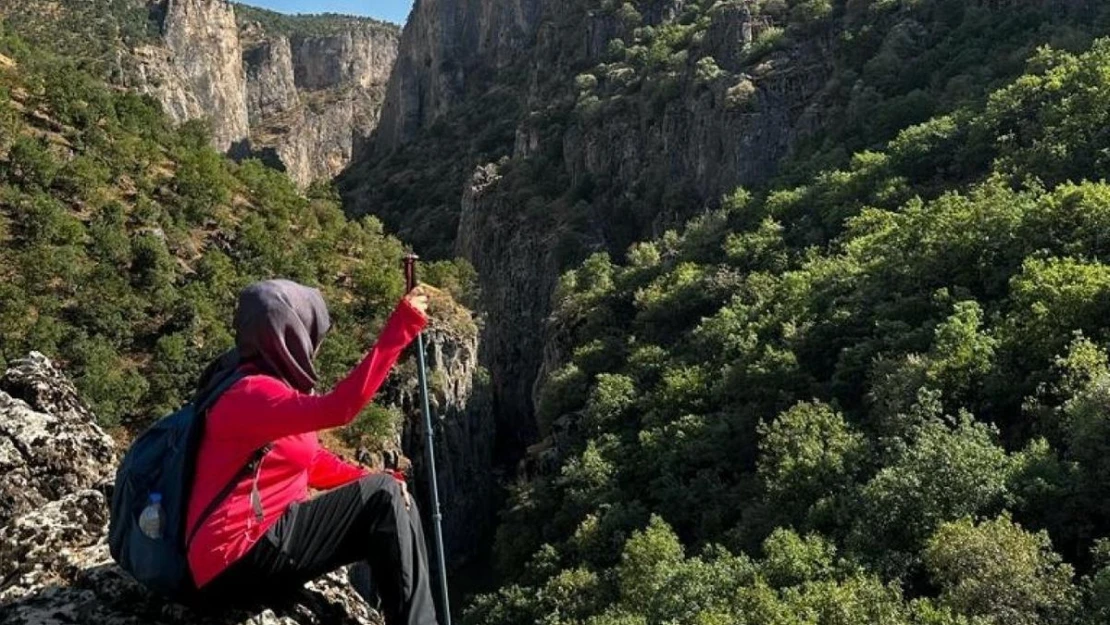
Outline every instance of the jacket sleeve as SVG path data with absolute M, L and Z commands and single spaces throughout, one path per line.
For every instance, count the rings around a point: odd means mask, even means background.
M 308 479 L 310 487 L 318 489 L 330 489 L 345 485 L 371 473 L 362 468 L 346 462 L 322 446 L 318 446 L 313 456 L 312 462 L 308 470 Z
M 251 447 L 259 447 L 278 438 L 347 425 L 367 405 L 380 387 L 403 350 L 423 328 L 427 321 L 423 314 L 403 299 L 386 324 L 377 341 L 358 366 L 336 385 L 331 392 L 321 395 L 304 394 L 273 378 L 262 376 L 247 378 L 241 389 L 234 389 L 218 403 L 211 416 L 216 416 L 217 411 L 238 417 L 232 419 L 209 418 L 208 430 L 211 436 L 237 438 L 247 441 Z M 227 401 L 226 407 L 218 405 Z

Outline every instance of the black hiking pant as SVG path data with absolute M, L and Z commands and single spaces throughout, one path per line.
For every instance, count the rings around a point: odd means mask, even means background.
M 368 564 L 387 625 L 437 625 L 435 607 L 430 588 L 426 548 L 420 518 L 414 501 L 411 510 L 406 508 L 400 485 L 389 474 L 374 474 L 301 503 L 292 505 L 281 518 L 249 552 L 202 589 L 204 598 L 223 605 L 255 604 L 286 600 L 306 583 L 344 565 L 362 563 Z M 368 600 L 366 584 L 360 583 L 355 588 Z

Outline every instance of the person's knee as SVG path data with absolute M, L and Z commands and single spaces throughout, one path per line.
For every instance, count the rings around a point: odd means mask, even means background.
M 370 475 L 360 478 L 359 482 L 364 501 L 374 497 L 383 497 L 393 501 L 400 500 L 402 496 L 401 488 L 397 481 L 392 475 L 385 473 L 375 473 Z

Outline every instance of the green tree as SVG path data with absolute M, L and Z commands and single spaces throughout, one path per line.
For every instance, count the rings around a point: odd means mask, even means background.
M 20 135 L 14 141 L 8 152 L 7 159 L 4 168 L 8 177 L 26 187 L 44 189 L 50 188 L 61 167 L 43 142 L 25 135 Z
M 869 558 L 877 557 L 894 570 L 913 563 L 897 553 L 914 554 L 941 524 L 971 514 L 981 514 L 996 511 L 1003 505 L 1014 463 L 996 441 L 997 432 L 991 427 L 973 420 L 966 413 L 952 426 L 940 420 L 930 420 L 921 427 L 914 442 L 905 448 L 892 463 L 878 472 L 863 488 L 860 494 L 860 513 L 853 540 L 861 554 Z
M 853 478 L 866 450 L 863 437 L 851 429 L 840 414 L 826 405 L 818 403 L 800 403 L 777 417 L 774 421 L 759 425 L 760 453 L 757 470 L 768 496 L 767 507 L 783 525 L 803 526 L 813 521 L 809 516 L 822 513 L 820 508 L 829 506 L 833 497 L 844 493 L 853 483 Z
M 1073 571 L 1052 549 L 1051 541 L 1045 533 L 1028 533 L 1006 516 L 976 524 L 967 518 L 941 525 L 930 539 L 924 553 L 925 562 L 934 580 L 941 588 L 940 602 L 963 614 L 985 617 L 988 623 L 1024 625 L 1047 623 L 1071 623 L 1078 603 L 1078 593 L 1072 582 Z

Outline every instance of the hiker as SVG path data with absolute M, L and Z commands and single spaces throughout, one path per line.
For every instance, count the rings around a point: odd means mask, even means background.
M 188 508 L 188 528 L 197 528 L 188 546 L 188 565 L 204 603 L 220 605 L 266 602 L 295 594 L 303 584 L 341 566 L 357 563 L 368 565 L 387 624 L 435 625 L 436 619 L 420 517 L 400 473 L 372 472 L 344 461 L 321 446 L 316 431 L 348 424 L 370 401 L 403 350 L 425 326 L 428 298 L 422 286 L 412 289 L 397 306 L 375 344 L 359 365 L 328 393 L 314 393 L 318 380 L 313 363 L 331 321 L 324 301 L 318 290 L 283 280 L 270 280 L 250 285 L 241 293 L 235 315 L 236 347 L 211 364 L 202 375 L 193 403 L 204 406 L 230 376 L 247 374 L 211 402 L 196 463 L 194 485 Z M 240 475 L 229 495 L 215 505 L 221 486 L 235 480 Z M 356 590 L 372 603 L 367 587 L 356 583 Z M 309 488 L 326 491 L 310 499 Z

